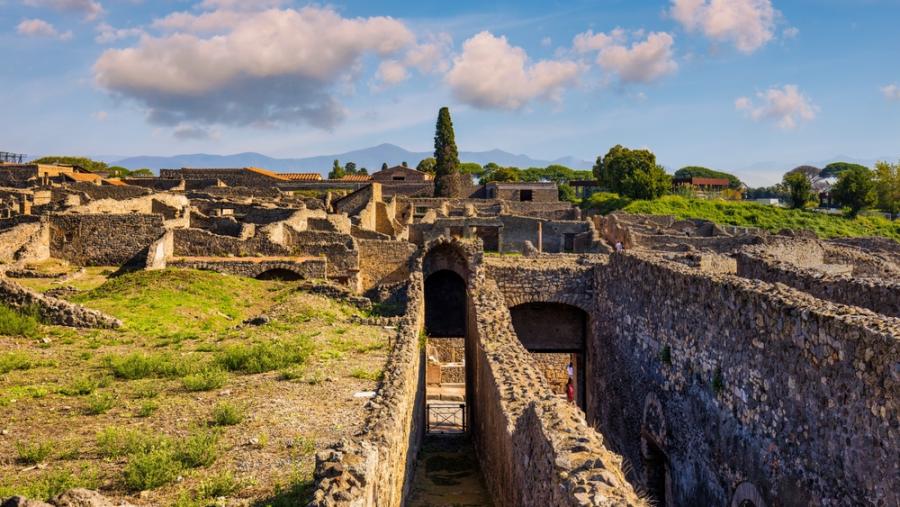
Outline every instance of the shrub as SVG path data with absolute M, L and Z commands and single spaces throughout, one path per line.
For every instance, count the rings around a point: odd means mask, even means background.
M 27 310 L 25 311 L 15 310 L 0 303 L 0 335 L 34 337 L 39 333 L 40 325 L 38 314 L 36 310 Z
M 178 442 L 176 457 L 181 464 L 189 468 L 194 468 L 211 465 L 216 460 L 218 453 L 218 442 L 219 434 L 214 431 L 207 431 L 199 430 L 186 438 Z
M 350 375 L 353 377 L 362 380 L 378 381 L 382 380 L 384 375 L 383 370 L 379 369 L 374 371 L 370 371 L 360 368 L 355 368 Z
M 88 415 L 99 415 L 105 413 L 115 406 L 116 398 L 114 394 L 108 393 L 97 393 L 89 397 L 85 407 L 85 413 Z
M 97 388 L 100 382 L 90 377 L 84 376 L 78 378 L 67 386 L 60 389 L 60 393 L 69 396 L 79 396 L 92 394 Z
M 302 367 L 290 367 L 288 368 L 284 368 L 279 371 L 279 379 L 282 380 L 289 381 L 298 379 L 302 378 L 305 371 Z
M 286 367 L 290 365 L 305 363 L 311 351 L 311 346 L 308 338 L 302 337 L 291 340 L 273 340 L 255 343 L 251 345 L 237 344 L 226 346 L 219 357 L 219 361 L 227 370 L 248 373 L 260 373 Z
M 198 495 L 203 498 L 214 498 L 227 496 L 233 494 L 242 488 L 240 481 L 236 480 L 231 471 L 226 470 L 210 476 L 202 481 L 198 489 Z
M 588 209 L 593 209 L 604 215 L 623 208 L 629 204 L 632 200 L 619 196 L 618 194 L 605 192 L 598 192 L 593 194 L 584 202 L 583 206 Z
M 132 454 L 124 470 L 124 481 L 127 488 L 136 491 L 148 490 L 165 485 L 175 480 L 182 470 L 182 464 L 176 458 L 172 450 L 167 447 L 151 449 L 147 452 Z
M 0 374 L 4 374 L 14 370 L 26 370 L 37 366 L 37 363 L 32 360 L 27 354 L 16 352 L 9 352 L 11 353 L 0 354 Z
M 175 377 L 185 375 L 198 370 L 199 366 L 187 359 L 177 359 L 168 354 L 148 354 L 140 352 L 136 352 L 123 356 L 107 356 L 104 360 L 105 364 L 117 378 L 132 380 L 153 377 Z
M 215 426 L 226 426 L 235 425 L 241 422 L 244 418 L 244 409 L 228 402 L 221 402 L 214 407 L 212 414 L 211 424 Z
M 195 392 L 198 391 L 207 391 L 220 388 L 224 385 L 227 379 L 227 373 L 219 368 L 208 367 L 196 373 L 182 377 L 182 385 L 189 391 Z
M 50 441 L 38 441 L 36 442 L 28 443 L 16 442 L 16 449 L 18 461 L 27 465 L 36 465 L 45 461 L 53 451 L 53 443 Z
M 135 415 L 142 418 L 151 416 L 159 407 L 158 404 L 152 401 L 144 401 L 141 405 Z
M 168 438 L 146 434 L 138 430 L 131 429 L 113 426 L 109 426 L 97 434 L 97 443 L 99 452 L 102 456 L 109 457 L 117 457 L 139 453 L 145 453 L 155 448 L 161 448 L 168 447 L 170 442 Z

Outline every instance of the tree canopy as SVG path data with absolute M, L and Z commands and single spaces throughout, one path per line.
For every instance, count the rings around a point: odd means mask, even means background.
M 340 164 L 339 159 L 334 159 L 332 169 L 328 175 L 328 179 L 341 179 L 346 175 L 345 170 Z
M 425 173 L 434 174 L 436 162 L 436 159 L 432 157 L 428 157 L 420 161 L 416 167 L 416 170 L 420 171 Z
M 895 218 L 900 212 L 900 162 L 893 164 L 886 162 L 877 162 L 875 170 L 875 190 L 877 198 L 877 206 L 881 209 L 891 214 L 891 218 Z
M 849 209 L 849 216 L 854 217 L 862 210 L 871 206 L 876 203 L 875 181 L 871 171 L 863 166 L 855 166 L 847 169 L 839 173 L 838 180 L 831 189 L 831 195 L 835 202 L 841 206 Z
M 841 173 L 854 168 L 861 168 L 868 169 L 867 167 L 859 164 L 844 162 L 835 162 L 827 165 L 819 172 L 819 177 L 823 178 L 836 177 Z
M 459 163 L 458 150 L 455 141 L 455 136 L 449 108 L 443 107 L 439 110 L 434 140 L 435 175 L 439 177 L 458 173 Z
M 661 166 L 657 165 L 655 155 L 648 150 L 642 149 L 632 150 L 616 144 L 606 155 L 598 158 L 593 171 L 601 186 L 625 197 L 641 199 L 654 199 L 668 192 L 671 186 L 671 178 Z
M 70 156 L 46 156 L 32 161 L 32 163 L 45 164 L 53 164 L 77 166 L 92 172 L 104 171 L 108 169 L 108 164 L 100 161 L 96 161 L 86 157 Z
M 687 166 L 677 170 L 674 174 L 674 178 L 688 178 L 692 177 L 715 178 L 723 178 L 729 180 L 729 188 L 736 189 L 740 188 L 742 184 L 741 180 L 732 174 L 707 168 L 700 166 Z
M 794 209 L 801 209 L 817 202 L 817 197 L 812 187 L 812 182 L 807 172 L 797 169 L 788 172 L 784 175 L 782 184 L 785 188 L 790 206 Z

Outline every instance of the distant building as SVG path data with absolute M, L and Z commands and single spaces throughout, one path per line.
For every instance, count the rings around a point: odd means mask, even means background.
M 350 175 L 346 175 L 339 179 L 339 181 L 346 182 L 368 182 L 372 179 L 370 175 L 354 174 Z
M 485 185 L 484 192 L 484 197 L 490 199 L 499 199 L 511 201 L 530 202 L 558 202 L 559 197 L 558 190 L 556 183 L 550 182 L 491 182 Z
M 403 166 L 396 166 L 382 170 L 372 174 L 370 180 L 383 183 L 398 182 L 420 182 L 429 181 L 433 179 L 432 175 L 427 173 Z
M 719 192 L 728 188 L 731 182 L 726 178 L 716 178 L 694 177 L 675 178 L 672 182 L 673 187 L 690 186 L 700 191 L 707 192 Z
M 90 172 L 76 166 L 29 163 L 22 164 L 0 163 L 0 187 L 21 188 L 30 188 L 38 186 L 49 186 L 53 184 L 61 184 L 75 182 L 86 182 L 101 185 L 104 179 L 99 175 Z
M 218 180 L 231 187 L 243 186 L 247 187 L 272 186 L 280 182 L 289 182 L 289 178 L 265 169 L 254 167 L 246 167 L 242 168 L 196 168 L 164 169 L 160 170 L 160 179 L 208 180 Z
M 278 176 L 285 178 L 289 181 L 302 182 L 311 182 L 320 181 L 323 179 L 320 173 L 278 173 Z
M 779 206 L 781 203 L 780 199 L 776 198 L 757 198 L 752 200 L 752 202 L 765 205 Z

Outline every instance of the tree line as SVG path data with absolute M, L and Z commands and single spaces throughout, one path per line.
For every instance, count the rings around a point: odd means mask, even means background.
M 87 171 L 96 173 L 101 172 L 108 173 L 110 177 L 118 178 L 129 177 L 153 176 L 154 174 L 151 169 L 145 168 L 134 170 L 130 170 L 121 166 L 111 166 L 104 162 L 100 161 L 96 161 L 86 157 L 66 156 L 46 156 L 31 161 L 31 163 L 41 164 L 56 165 L 77 166 Z

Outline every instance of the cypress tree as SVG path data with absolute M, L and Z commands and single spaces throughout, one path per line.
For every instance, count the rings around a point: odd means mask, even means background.
M 448 175 L 457 174 L 459 170 L 459 161 L 453 126 L 448 107 L 442 107 L 439 112 L 434 140 L 435 144 L 435 149 L 434 156 L 436 160 L 435 169 L 435 174 L 436 178 Z

